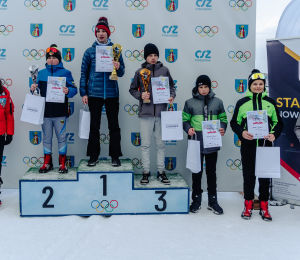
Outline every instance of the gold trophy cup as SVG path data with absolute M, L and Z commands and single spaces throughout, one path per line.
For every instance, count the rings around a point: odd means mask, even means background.
M 119 59 L 123 48 L 120 44 L 114 44 L 112 47 L 113 56 L 113 60 L 116 62 L 118 62 Z M 116 67 L 114 67 L 112 74 L 111 72 L 110 80 L 118 80 L 117 72 L 116 71 Z
M 148 93 L 148 89 L 150 78 L 151 71 L 147 69 L 142 69 L 140 72 L 140 73 L 144 87 L 146 93 Z M 144 103 L 150 103 L 150 100 L 148 99 L 143 100 Z

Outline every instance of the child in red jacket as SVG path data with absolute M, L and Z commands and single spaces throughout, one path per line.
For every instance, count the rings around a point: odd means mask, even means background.
M 1 193 L 1 186 L 3 183 L 1 176 L 1 172 L 2 164 L 1 165 L 3 155 L 4 145 L 7 145 L 11 143 L 13 134 L 14 134 L 14 106 L 12 101 L 10 95 L 9 91 L 3 86 L 1 80 L 0 83 L 0 195 Z M 2 204 L 0 199 L 0 205 Z

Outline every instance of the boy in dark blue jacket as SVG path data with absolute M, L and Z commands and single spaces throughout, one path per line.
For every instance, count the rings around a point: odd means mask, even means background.
M 83 104 L 88 104 L 91 116 L 90 132 L 87 150 L 87 154 L 90 158 L 87 165 L 90 166 L 95 166 L 98 161 L 98 158 L 100 154 L 100 145 L 99 136 L 102 108 L 105 103 L 110 139 L 109 150 L 109 154 L 112 158 L 112 166 L 121 166 L 119 158 L 122 154 L 120 145 L 121 139 L 118 117 L 119 109 L 119 92 L 117 80 L 110 80 L 111 72 L 96 72 L 96 46 L 112 46 L 113 44 L 109 38 L 110 34 L 109 25 L 106 17 L 100 17 L 95 29 L 96 40 L 91 47 L 86 50 L 82 59 L 80 85 L 80 94 L 82 97 Z M 125 66 L 121 55 L 118 62 L 113 61 L 113 63 L 116 68 L 118 77 L 122 77 L 125 72 Z
M 60 173 L 67 173 L 68 171 L 66 164 L 67 143 L 66 132 L 66 120 L 69 115 L 68 110 L 68 98 L 71 98 L 77 94 L 77 88 L 74 82 L 74 80 L 70 71 L 65 69 L 61 61 L 61 52 L 54 43 L 46 51 L 46 68 L 38 72 L 37 84 L 32 84 L 31 89 L 32 93 L 38 87 L 42 97 L 46 97 L 47 93 L 47 87 L 48 77 L 66 77 L 66 86 L 62 88 L 65 95 L 64 103 L 46 102 L 45 104 L 44 119 L 44 123 L 42 124 L 43 136 L 44 162 L 43 166 L 39 170 L 40 173 L 45 173 L 53 169 L 52 156 L 52 148 L 53 126 L 58 140 Z

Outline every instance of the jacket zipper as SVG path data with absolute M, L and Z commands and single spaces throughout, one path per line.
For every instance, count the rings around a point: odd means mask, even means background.
M 154 63 L 153 66 L 153 79 L 155 76 L 155 71 L 154 73 L 155 65 Z M 154 118 L 155 116 L 155 104 L 153 104 L 154 106 Z M 151 86 L 152 86 L 152 85 L 151 84 Z
M 50 102 L 50 108 L 51 106 L 50 112 L 51 110 L 50 114 L 51 112 L 51 119 L 52 117 L 52 102 Z M 51 76 L 53 76 L 53 65 L 51 65 Z M 47 85 L 47 87 L 48 87 L 48 86 Z

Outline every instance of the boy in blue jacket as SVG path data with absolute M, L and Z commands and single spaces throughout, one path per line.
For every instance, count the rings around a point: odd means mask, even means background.
M 122 154 L 121 149 L 121 137 L 118 119 L 119 109 L 119 93 L 118 82 L 109 78 L 111 74 L 110 72 L 96 72 L 96 46 L 112 46 L 113 44 L 109 38 L 110 34 L 109 26 L 107 18 L 103 17 L 100 17 L 95 29 L 96 40 L 91 47 L 86 50 L 82 59 L 80 85 L 80 94 L 82 97 L 83 104 L 88 104 L 91 116 L 90 127 L 90 132 L 87 150 L 87 156 L 90 156 L 87 166 L 95 166 L 98 161 L 100 153 L 100 145 L 99 136 L 102 108 L 105 103 L 110 139 L 109 150 L 109 154 L 112 158 L 112 166 L 121 166 L 119 158 Z M 125 72 L 125 66 L 121 55 L 118 62 L 113 61 L 113 63 L 116 68 L 118 77 L 122 77 Z
M 52 156 L 52 147 L 53 127 L 54 127 L 58 141 L 59 155 L 59 173 L 67 173 L 68 169 L 66 165 L 67 142 L 66 131 L 66 120 L 69 115 L 68 110 L 68 98 L 74 97 L 77 93 L 77 88 L 74 82 L 74 80 L 70 71 L 65 69 L 61 60 L 62 56 L 60 51 L 54 43 L 46 51 L 46 68 L 38 72 L 37 84 L 31 84 L 31 90 L 33 93 L 36 88 L 38 88 L 42 97 L 46 97 L 48 77 L 66 77 L 66 86 L 62 88 L 65 95 L 64 103 L 46 102 L 45 104 L 44 119 L 44 123 L 42 124 L 43 136 L 44 163 L 39 170 L 40 173 L 45 173 L 53 169 Z

